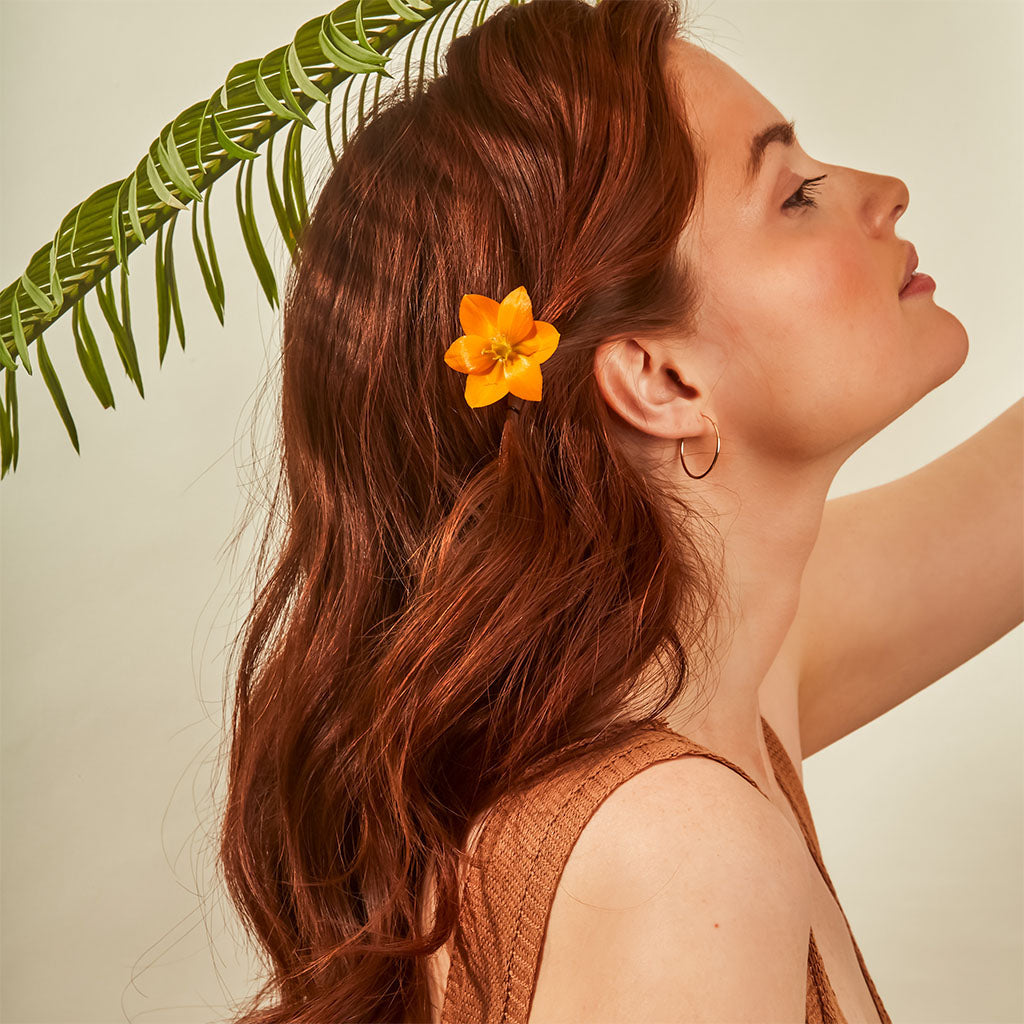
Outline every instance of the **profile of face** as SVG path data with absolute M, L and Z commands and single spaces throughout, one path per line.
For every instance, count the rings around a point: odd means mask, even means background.
M 705 165 L 697 210 L 680 238 L 680 249 L 692 259 L 705 292 L 695 334 L 666 342 L 607 341 L 595 354 L 595 373 L 604 396 L 613 409 L 652 441 L 670 438 L 677 457 L 679 439 L 703 436 L 694 451 L 714 453 L 714 429 L 699 413 L 705 409 L 718 423 L 724 451 L 758 460 L 842 462 L 852 451 L 957 371 L 967 357 L 968 339 L 962 324 L 926 291 L 900 298 L 910 246 L 895 230 L 910 201 L 907 186 L 898 178 L 821 162 L 777 130 L 763 149 L 761 161 L 751 159 L 752 140 L 770 126 L 786 122 L 780 111 L 727 64 L 681 37 L 671 41 L 668 68 L 673 85 L 685 99 L 688 121 Z M 928 252 L 920 251 L 921 273 L 928 270 Z M 698 472 L 709 463 L 695 457 Z

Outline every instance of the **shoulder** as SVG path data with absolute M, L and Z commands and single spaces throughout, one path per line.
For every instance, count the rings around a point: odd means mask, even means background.
M 728 767 L 707 757 L 683 756 L 652 764 L 616 787 L 596 809 L 571 850 L 552 903 L 529 1024 L 552 1020 L 627 1019 L 665 1024 L 696 1019 L 804 1021 L 810 900 L 805 850 L 788 822 L 758 790 Z

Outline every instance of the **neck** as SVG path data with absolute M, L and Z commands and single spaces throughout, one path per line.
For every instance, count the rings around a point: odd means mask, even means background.
M 706 478 L 692 480 L 680 471 L 687 501 L 713 528 L 706 533 L 713 540 L 710 563 L 722 566 L 722 584 L 714 610 L 714 628 L 708 650 L 693 661 L 693 677 L 706 695 L 695 708 L 692 686 L 664 714 L 672 729 L 726 757 L 747 772 L 767 794 L 775 788 L 774 773 L 762 733 L 760 687 L 776 659 L 797 613 L 802 574 L 818 534 L 829 485 L 841 460 L 827 466 L 819 462 L 784 466 L 758 455 L 756 459 L 734 454 L 727 460 L 721 458 Z

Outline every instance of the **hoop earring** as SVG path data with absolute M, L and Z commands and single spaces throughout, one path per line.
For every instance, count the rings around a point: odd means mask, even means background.
M 713 467 L 718 457 L 720 450 L 720 435 L 715 421 L 705 413 L 700 414 L 710 420 L 715 430 L 716 436 L 716 449 L 714 457 L 710 465 L 703 473 L 696 475 L 690 472 L 685 465 L 684 449 L 685 439 L 682 439 L 680 443 L 680 461 L 685 472 L 692 478 L 699 479 L 707 475 Z

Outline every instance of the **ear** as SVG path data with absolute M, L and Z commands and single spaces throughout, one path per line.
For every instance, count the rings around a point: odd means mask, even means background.
M 681 365 L 682 353 L 663 343 L 631 338 L 605 340 L 595 351 L 594 372 L 598 387 L 606 403 L 623 420 L 637 430 L 651 436 L 676 440 L 699 436 L 707 430 L 707 420 L 701 415 L 707 405 L 707 392 L 697 375 Z

